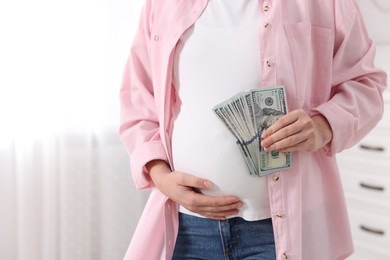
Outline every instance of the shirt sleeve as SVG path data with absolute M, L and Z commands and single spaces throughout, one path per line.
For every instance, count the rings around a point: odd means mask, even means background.
M 124 71 L 122 85 L 120 91 L 120 104 L 121 110 L 119 134 L 124 145 L 130 156 L 131 171 L 136 187 L 140 189 L 152 188 L 153 184 L 144 166 L 148 162 L 155 159 L 167 160 L 167 155 L 160 139 L 158 113 L 156 109 L 152 74 L 150 50 L 152 17 L 151 13 L 152 7 L 152 1 L 147 0 L 141 14 L 141 18 L 138 29 L 136 33 Z
M 381 118 L 383 114 L 383 98 L 382 94 L 386 86 L 387 74 L 374 66 L 375 46 L 373 42 L 369 37 L 361 14 L 357 3 L 353 0 L 345 0 L 343 1 L 334 1 L 336 6 L 335 23 L 335 34 L 332 76 L 332 90 L 331 97 L 329 101 L 317 107 L 314 112 L 320 113 L 326 117 L 333 131 L 333 138 L 330 144 L 325 148 L 329 157 L 345 149 L 352 146 L 364 137 L 368 132 L 374 128 Z

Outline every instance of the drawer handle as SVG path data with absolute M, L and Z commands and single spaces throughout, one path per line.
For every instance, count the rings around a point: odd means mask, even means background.
M 369 145 L 361 144 L 359 147 L 364 150 L 372 151 L 377 152 L 384 152 L 385 150 L 385 148 L 381 146 L 373 146 Z
M 386 189 L 382 186 L 376 186 L 368 184 L 361 182 L 359 183 L 360 187 L 367 189 L 378 191 L 383 191 Z
M 360 229 L 366 232 L 371 233 L 377 235 L 383 236 L 385 235 L 385 231 L 377 229 L 370 228 L 363 225 L 360 225 Z

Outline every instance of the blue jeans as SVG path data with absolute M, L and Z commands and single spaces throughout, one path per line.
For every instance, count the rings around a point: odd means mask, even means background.
M 257 221 L 247 221 L 239 217 L 237 217 L 221 221 L 202 218 L 181 213 L 179 213 L 179 231 L 172 260 L 195 259 L 218 260 L 276 260 L 274 236 L 271 218 Z

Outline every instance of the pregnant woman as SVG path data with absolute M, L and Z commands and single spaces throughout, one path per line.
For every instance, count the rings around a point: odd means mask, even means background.
M 335 154 L 355 144 L 369 132 L 381 118 L 383 111 L 382 93 L 386 84 L 386 74 L 374 66 L 375 46 L 368 36 L 356 0 L 163 0 L 146 0 L 138 29 L 125 70 L 121 93 L 121 118 L 120 135 L 130 155 L 133 178 L 137 188 L 152 190 L 126 255 L 126 260 L 183 259 L 259 259 L 327 260 L 344 259 L 353 253 L 353 249 L 347 214 Z M 213 114 L 212 107 L 242 91 L 276 85 L 284 85 L 290 113 L 275 118 L 261 137 L 261 144 L 265 151 L 292 153 L 292 167 L 263 177 L 250 175 L 234 139 Z

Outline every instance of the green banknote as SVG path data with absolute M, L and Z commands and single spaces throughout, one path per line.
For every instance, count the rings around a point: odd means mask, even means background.
M 261 133 L 275 122 L 282 116 L 288 112 L 285 88 L 282 86 L 274 86 L 272 87 L 254 89 L 247 92 L 242 92 L 217 105 L 212 109 L 217 116 L 226 128 L 234 137 L 247 166 L 250 174 L 260 176 L 264 176 L 272 172 L 290 168 L 291 166 L 291 154 L 274 151 L 266 152 L 260 145 L 260 139 Z

